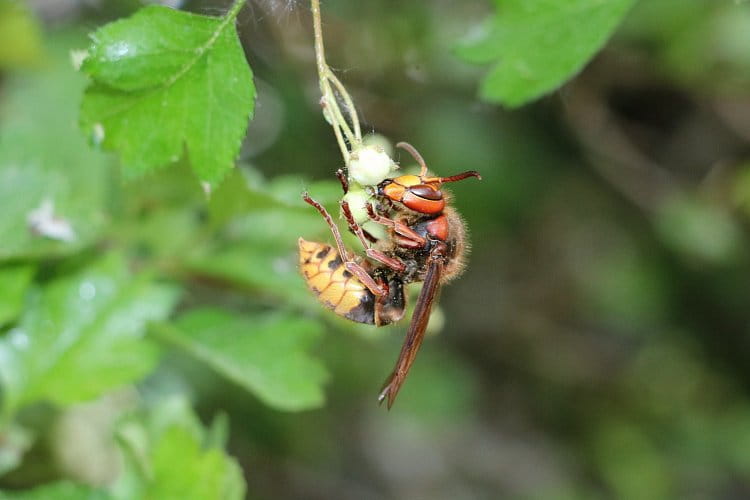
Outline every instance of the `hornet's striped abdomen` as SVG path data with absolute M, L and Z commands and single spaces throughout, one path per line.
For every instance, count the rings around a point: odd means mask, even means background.
M 308 286 L 322 304 L 339 315 L 356 322 L 371 324 L 375 324 L 375 296 L 357 278 L 347 271 L 343 262 L 336 249 L 326 244 L 307 241 L 299 238 L 299 257 L 300 269 Z

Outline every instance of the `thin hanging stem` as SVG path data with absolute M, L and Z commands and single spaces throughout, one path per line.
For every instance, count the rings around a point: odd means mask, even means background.
M 243 7 L 247 0 L 235 0 L 226 14 L 225 14 L 224 18 L 226 22 L 234 21 Z
M 329 79 L 334 85 L 344 101 L 345 106 L 353 125 L 354 130 L 357 140 L 361 140 L 361 132 L 359 120 L 353 101 L 351 97 L 342 83 L 334 73 L 329 70 Z
M 325 60 L 320 7 L 320 0 L 311 0 L 311 7 L 313 20 L 316 60 L 322 99 L 321 103 L 327 120 L 331 124 L 345 162 L 348 166 L 351 150 L 362 143 L 361 129 L 359 119 L 351 97 L 344 86 L 332 71 Z M 342 99 L 345 106 L 346 116 L 342 110 L 337 95 Z

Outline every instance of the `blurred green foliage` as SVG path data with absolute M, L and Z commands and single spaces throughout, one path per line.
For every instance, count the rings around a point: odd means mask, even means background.
M 454 3 L 331 0 L 323 4 L 328 58 L 350 89 L 370 130 L 417 145 L 438 174 L 477 168 L 483 183 L 454 185 L 454 198 L 471 231 L 473 247 L 466 274 L 442 292 L 443 331 L 429 337 L 392 413 L 377 410 L 375 395 L 399 348 L 404 324 L 382 329 L 350 324 L 318 306 L 297 273 L 296 238 L 330 241 L 324 222 L 298 196 L 305 189 L 334 211 L 341 191 L 332 174 L 341 164 L 330 129 L 320 115 L 306 3 L 258 0 L 240 13 L 237 27 L 212 19 L 152 6 L 135 14 L 138 1 L 33 4 L 34 13 L 18 2 L 0 1 L 0 353 L 0 498 L 311 498 L 738 499 L 750 497 L 750 259 L 748 255 L 750 103 L 750 6 L 749 2 L 654 0 L 632 2 L 575 2 L 591 16 L 567 11 L 554 2 L 476 1 Z M 507 111 L 476 100 L 475 90 L 485 71 L 453 56 L 459 40 L 485 29 L 481 49 L 458 49 L 465 58 L 497 64 L 481 85 L 483 97 L 515 105 L 558 87 L 592 57 L 623 18 L 614 38 L 563 90 L 521 110 Z M 112 59 L 122 38 L 154 53 L 154 58 Z M 181 6 L 198 14 L 222 15 L 226 2 L 195 0 Z M 190 66 L 195 51 L 166 57 L 164 50 L 203 47 L 207 33 L 218 33 L 218 41 Z M 112 103 L 153 97 L 124 113 L 110 114 Z M 258 105 L 244 143 L 239 147 L 256 90 Z M 90 51 L 80 74 L 72 67 L 88 44 Z M 210 116 L 216 127 L 200 131 L 191 125 Z M 134 108 L 164 98 L 168 109 Z M 173 79 L 182 71 L 186 87 L 177 96 Z M 81 33 L 101 24 L 91 45 Z M 517 69 L 537 70 L 533 85 Z M 252 89 L 245 57 L 257 78 Z
M 68 56 L 61 46 L 58 51 L 49 55 L 47 63 L 35 73 L 12 76 L 5 81 L 0 126 L 0 211 L 4 214 L 0 221 L 0 259 L 13 259 L 70 255 L 93 243 L 99 236 L 106 223 L 105 204 L 113 175 L 104 156 L 88 147 L 80 132 L 69 125 L 77 119 L 79 94 L 85 81 L 81 76 L 71 71 Z M 69 243 L 58 240 L 36 237 L 27 228 L 29 214 L 40 208 L 47 200 L 54 210 L 74 220 L 75 240 Z M 69 36 L 59 35 L 59 43 L 68 48 L 72 40 Z
M 16 0 L 1 0 L 0 5 L 0 68 L 9 68 L 32 67 L 41 62 L 43 52 L 37 23 L 31 11 L 22 3 Z
M 174 344 L 210 366 L 232 381 L 254 393 L 269 406 L 291 411 L 322 405 L 323 395 L 320 386 L 325 379 L 325 371 L 318 361 L 310 358 L 304 350 L 321 332 L 320 324 L 311 320 L 290 318 L 278 315 L 241 316 L 227 314 L 220 310 L 196 309 L 175 320 L 178 332 L 163 326 L 157 334 L 166 341 Z M 240 345 L 235 339 L 248 331 L 254 331 L 253 335 Z
M 483 80 L 480 92 L 483 98 L 516 107 L 526 103 L 557 88 L 579 70 L 606 42 L 632 4 L 634 0 L 572 0 L 561 2 L 554 0 L 495 0 L 497 12 L 481 33 L 457 48 L 458 54 L 468 61 L 479 64 L 500 61 Z
M 0 343 L 0 378 L 3 383 L 3 414 L 6 421 L 26 405 L 41 401 L 53 402 L 62 406 L 95 398 L 107 391 L 143 377 L 153 369 L 157 358 L 154 345 L 143 339 L 145 323 L 167 317 L 177 298 L 174 289 L 152 283 L 149 274 L 143 273 L 136 279 L 131 278 L 121 257 L 113 255 L 103 262 L 92 262 L 83 272 L 47 283 L 39 290 L 29 292 L 25 310 L 17 324 Z

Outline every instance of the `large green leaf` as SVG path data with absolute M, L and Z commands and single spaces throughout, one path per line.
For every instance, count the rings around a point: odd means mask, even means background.
M 7 417 L 23 405 L 42 400 L 66 404 L 93 398 L 108 390 L 143 377 L 156 364 L 158 351 L 156 346 L 143 337 L 146 321 L 163 319 L 170 311 L 176 300 L 175 290 L 169 286 L 155 284 L 145 275 L 132 278 L 122 258 L 109 258 L 72 276 L 57 280 L 33 294 L 19 323 L 0 343 L 0 379 L 3 385 L 3 414 Z
M 86 92 L 82 103 L 81 122 L 84 131 L 107 148 L 118 151 L 125 166 L 131 174 L 137 175 L 174 162 L 182 156 L 185 146 L 192 168 L 203 182 L 217 183 L 233 166 L 254 107 L 255 92 L 251 72 L 238 39 L 233 19 L 201 16 L 160 6 L 149 6 L 129 18 L 108 24 L 93 34 L 93 43 L 81 69 L 94 80 Z
M 58 35 L 52 40 L 56 46 L 43 70 L 9 78 L 3 87 L 0 103 L 0 215 L 0 259 L 67 254 L 91 243 L 103 228 L 107 219 L 105 209 L 109 172 L 105 155 L 90 150 L 76 126 L 77 109 L 76 98 L 85 86 L 85 79 L 71 69 L 67 49 L 81 39 Z
M 495 0 L 497 14 L 488 22 L 480 36 L 468 41 L 457 49 L 458 54 L 467 61 L 480 64 L 496 63 L 483 81 L 479 92 L 483 98 L 513 107 L 520 106 L 557 88 L 581 69 L 588 60 L 603 46 L 635 0 Z
M 328 376 L 320 362 L 312 358 L 306 352 L 312 342 L 322 332 L 319 323 L 309 319 L 285 317 L 277 314 L 240 316 L 213 309 L 203 309 L 190 312 L 179 318 L 174 327 L 165 325 L 157 330 L 162 339 L 177 346 L 206 363 L 219 373 L 255 394 L 265 403 L 278 409 L 294 411 L 321 406 L 324 398 L 321 386 Z
M 33 266 L 25 265 L 14 265 L 16 266 L 0 267 L 0 327 L 6 323 L 15 319 L 21 310 L 25 294 L 31 282 L 34 270 Z

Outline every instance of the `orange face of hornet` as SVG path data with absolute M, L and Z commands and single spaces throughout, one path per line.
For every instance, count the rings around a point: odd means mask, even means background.
M 400 320 L 404 316 L 405 304 L 404 286 L 414 282 L 423 282 L 401 352 L 393 371 L 387 379 L 379 396 L 379 402 L 387 400 L 388 409 L 392 406 L 422 343 L 432 307 L 442 284 L 457 276 L 462 270 L 466 246 L 464 225 L 459 215 L 448 205 L 449 199 L 441 189 L 442 183 L 459 181 L 471 177 L 481 178 L 477 172 L 469 171 L 450 177 L 428 177 L 424 160 L 412 146 L 406 143 L 396 144 L 411 153 L 421 166 L 420 175 L 405 175 L 385 180 L 378 185 L 375 195 L 376 205 L 367 207 L 369 219 L 387 228 L 387 237 L 378 240 L 362 229 L 354 219 L 346 201 L 341 203 L 342 212 L 346 218 L 349 228 L 359 239 L 364 249 L 365 258 L 354 255 L 345 248 L 338 228 L 325 208 L 305 193 L 303 199 L 318 210 L 327 222 L 336 242 L 336 247 L 299 239 L 300 269 L 309 288 L 323 305 L 337 314 L 353 321 L 381 326 Z M 338 175 L 346 194 L 348 185 L 345 174 L 339 170 Z

